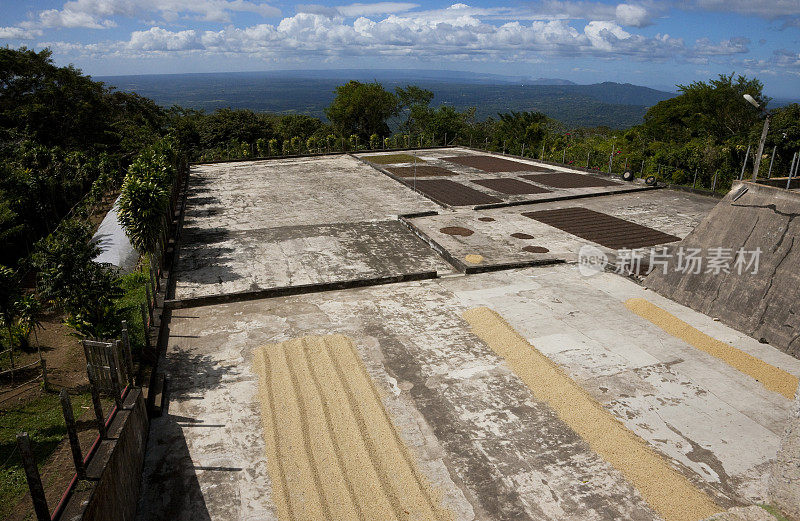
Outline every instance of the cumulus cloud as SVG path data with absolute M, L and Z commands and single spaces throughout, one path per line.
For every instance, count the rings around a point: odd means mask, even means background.
M 643 27 L 651 24 L 651 13 L 641 5 L 625 4 L 619 4 L 616 8 L 615 13 L 616 21 L 622 25 L 634 27 Z
M 685 51 L 683 41 L 665 34 L 650 38 L 632 34 L 613 21 L 591 21 L 580 28 L 573 27 L 567 20 L 538 20 L 528 23 L 517 21 L 495 24 L 487 23 L 468 6 L 456 4 L 450 8 L 422 13 L 392 14 L 378 21 L 362 16 L 350 22 L 346 16 L 304 12 L 282 19 L 277 25 L 261 24 L 245 28 L 228 27 L 219 31 L 172 31 L 159 27 L 133 33 L 123 47 L 129 51 L 197 51 L 209 53 L 238 53 L 266 58 L 298 56 L 342 56 L 375 55 L 484 60 L 516 60 L 539 61 L 542 55 L 587 55 L 606 56 L 625 55 L 651 59 L 665 59 Z
M 128 0 L 72 0 L 64 3 L 61 9 L 50 9 L 39 12 L 33 19 L 19 24 L 26 28 L 46 27 L 88 28 L 99 29 L 117 26 L 112 17 L 119 16 L 127 17 L 148 16 L 156 12 L 166 21 L 174 21 L 182 17 L 192 17 L 207 21 L 222 22 L 230 22 L 230 12 L 247 12 L 257 14 L 264 17 L 279 16 L 281 11 L 269 4 L 247 0 L 142 0 L 135 2 Z
M 12 27 L 0 27 L 0 39 L 20 39 L 24 40 L 37 38 L 42 35 L 42 31 L 38 30 L 32 30 L 19 27 Z

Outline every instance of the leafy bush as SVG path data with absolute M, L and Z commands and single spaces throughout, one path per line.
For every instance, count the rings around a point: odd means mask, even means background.
M 161 233 L 163 218 L 169 203 L 170 191 L 178 171 L 178 156 L 176 152 L 176 141 L 167 136 L 141 152 L 131 164 L 122 187 L 119 203 L 118 218 L 134 246 L 140 251 L 153 251 Z

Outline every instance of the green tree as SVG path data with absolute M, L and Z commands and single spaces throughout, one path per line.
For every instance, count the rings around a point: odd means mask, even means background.
M 390 117 L 398 115 L 399 107 L 399 101 L 396 95 L 385 90 L 381 83 L 363 83 L 356 81 L 351 81 L 335 89 L 336 95 L 331 105 L 325 109 L 326 115 L 340 135 L 345 136 L 353 134 L 358 135 L 363 142 L 367 142 L 371 134 L 388 135 L 390 131 L 387 121 Z
M 16 273 L 10 268 L 0 265 L 0 317 L 7 332 L 8 344 L 7 348 L 11 349 L 11 358 L 13 361 L 13 343 L 14 335 L 12 329 L 17 316 L 18 306 L 18 302 L 20 298 L 21 292 L 19 280 Z
M 99 248 L 91 241 L 92 233 L 89 224 L 73 219 L 69 219 L 61 223 L 59 229 L 38 243 L 33 256 L 33 265 L 38 271 L 37 289 L 44 299 L 57 305 L 67 312 L 65 323 L 82 336 L 106 336 L 113 333 L 119 326 L 113 301 L 120 293 L 112 270 L 93 261 L 99 253 Z

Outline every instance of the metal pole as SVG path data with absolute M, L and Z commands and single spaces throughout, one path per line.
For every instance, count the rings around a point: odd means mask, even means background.
M 24 469 L 37 521 L 50 521 L 51 517 L 38 468 L 31 447 L 30 441 L 27 432 L 17 434 L 17 444 Z
M 524 143 L 522 144 L 521 157 L 524 157 L 525 144 Z
M 773 165 L 774 160 L 777 147 L 774 147 L 773 149 L 773 153 L 772 153 L 769 167 L 768 174 L 767 178 L 770 179 L 771 177 L 771 172 Z
M 590 151 L 587 151 L 587 157 L 586 166 L 587 170 L 589 168 L 590 158 Z
M 715 172 L 712 183 L 712 192 L 716 191 L 715 190 L 717 178 L 718 172 Z
M 757 179 L 758 173 L 767 135 L 769 128 L 771 116 L 771 113 L 765 111 L 765 119 L 759 144 L 758 151 L 754 160 L 754 165 L 752 181 L 755 182 Z
M 795 161 L 797 157 L 797 153 L 796 151 L 793 155 L 790 165 L 790 167 L 789 172 L 791 173 L 794 167 Z
M 83 463 L 83 458 L 78 438 L 76 426 L 69 395 L 65 388 L 60 391 L 60 400 L 73 459 L 78 479 L 85 479 L 85 469 Z
M 748 145 L 745 158 L 739 178 L 739 180 L 742 180 L 746 168 L 746 164 L 749 157 L 750 147 L 752 146 Z
M 696 188 L 696 184 L 698 172 L 698 169 L 696 168 L 694 176 L 693 185 L 693 189 Z
M 565 160 L 566 148 L 564 148 L 562 156 L 562 164 L 566 163 L 565 162 Z

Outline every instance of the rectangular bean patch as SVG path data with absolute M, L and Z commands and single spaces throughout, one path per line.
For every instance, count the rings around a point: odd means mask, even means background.
M 500 202 L 502 200 L 456 182 L 448 180 L 438 180 L 422 180 L 415 183 L 416 189 L 438 202 L 452 206 L 470 206 L 474 205 Z M 410 180 L 405 182 L 410 186 L 415 186 Z
M 504 172 L 532 171 L 535 172 L 552 172 L 552 170 L 534 165 L 492 156 L 478 155 L 465 155 L 461 156 L 446 157 L 442 160 L 462 165 L 493 173 Z
M 451 176 L 458 175 L 456 173 L 441 167 L 429 165 L 419 165 L 415 167 L 392 167 L 386 169 L 391 173 L 400 177 L 409 178 L 416 176 L 418 177 Z
M 440 521 L 453 520 L 453 513 L 441 506 L 439 495 L 420 471 L 408 448 L 400 437 L 382 403 L 381 398 L 351 341 L 340 334 L 317 337 L 304 337 L 262 347 L 255 351 L 255 366 L 258 374 L 268 466 L 273 488 L 273 495 L 280 521 L 319 520 L 382 520 L 397 521 L 413 519 Z
M 557 209 L 527 212 L 522 215 L 559 229 L 582 238 L 613 249 L 631 249 L 652 246 L 681 240 L 679 237 L 622 219 L 581 207 L 570 207 Z

